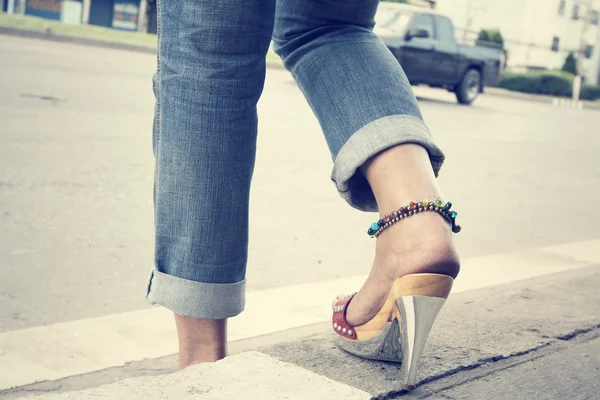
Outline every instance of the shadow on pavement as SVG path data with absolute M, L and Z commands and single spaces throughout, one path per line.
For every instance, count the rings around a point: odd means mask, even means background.
M 463 107 L 463 106 L 459 104 L 455 101 L 448 101 L 437 99 L 426 97 L 420 96 L 416 96 L 417 100 L 420 102 L 425 102 L 430 103 L 441 104 L 450 106 Z

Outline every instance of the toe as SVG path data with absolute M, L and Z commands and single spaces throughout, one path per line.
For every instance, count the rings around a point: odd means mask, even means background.
M 345 298 L 347 296 L 343 294 L 340 294 L 336 296 L 336 297 L 332 302 L 332 309 L 334 309 L 339 301 Z

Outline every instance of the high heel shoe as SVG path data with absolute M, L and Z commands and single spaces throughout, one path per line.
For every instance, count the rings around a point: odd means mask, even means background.
M 404 389 L 412 389 L 417 381 L 417 373 L 422 353 L 428 336 L 435 319 L 451 291 L 453 280 L 450 276 L 438 274 L 411 274 L 398 279 L 394 283 L 386 301 L 375 317 L 363 325 L 353 327 L 346 321 L 346 309 L 354 294 L 338 300 L 335 305 L 332 321 L 334 330 L 338 335 L 337 345 L 347 352 L 365 358 L 402 363 L 400 380 Z

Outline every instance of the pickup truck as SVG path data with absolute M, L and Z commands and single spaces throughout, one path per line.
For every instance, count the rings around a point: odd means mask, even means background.
M 495 84 L 504 66 L 505 55 L 502 49 L 489 47 L 460 45 L 456 42 L 452 21 L 447 17 L 428 9 L 399 4 L 381 2 L 375 18 L 375 32 L 379 35 L 401 65 L 411 84 L 416 85 L 423 84 L 433 87 L 443 88 L 455 93 L 459 104 L 471 104 L 483 90 L 484 86 Z

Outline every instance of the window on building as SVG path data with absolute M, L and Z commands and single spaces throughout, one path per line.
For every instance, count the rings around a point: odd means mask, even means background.
M 578 20 L 579 18 L 579 5 L 577 4 L 576 3 L 573 7 L 572 15 L 572 19 L 574 20 Z
M 565 0 L 561 0 L 559 4 L 558 14 L 560 15 L 564 15 L 565 13 L 566 6 L 566 2 Z
M 590 12 L 590 23 L 597 26 L 598 24 L 599 26 L 600 18 L 600 12 L 593 10 L 591 11 Z
M 555 52 L 557 52 L 559 49 L 560 38 L 556 36 L 553 37 L 553 38 L 551 50 Z
M 593 53 L 594 47 L 593 45 L 586 45 L 585 49 L 584 50 L 584 54 L 585 58 L 589 59 L 591 58 Z

